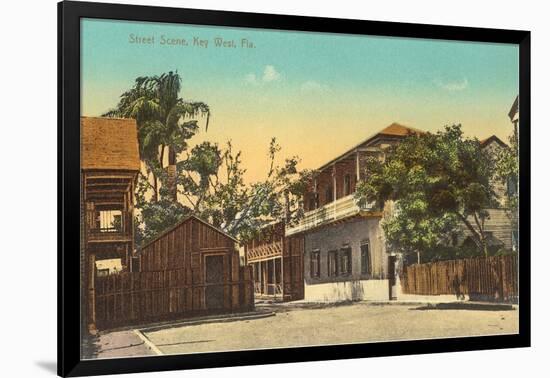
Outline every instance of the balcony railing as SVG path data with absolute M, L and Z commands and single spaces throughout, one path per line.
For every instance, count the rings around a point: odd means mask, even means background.
M 115 228 L 97 228 L 95 229 L 88 229 L 87 237 L 88 241 L 122 241 L 131 240 L 131 236 L 129 232 L 125 232 L 119 229 Z
M 275 283 L 269 283 L 264 285 L 263 286 L 261 282 L 255 282 L 254 285 L 254 291 L 255 295 L 260 296 L 281 296 L 283 292 L 283 287 L 281 283 L 273 284 Z
M 349 195 L 327 204 L 319 208 L 305 213 L 304 217 L 295 225 L 286 229 L 286 235 L 289 236 L 301 232 L 326 224 L 355 215 L 362 211 L 366 211 L 373 210 L 375 204 L 368 204 L 362 207 L 358 206 L 353 194 Z

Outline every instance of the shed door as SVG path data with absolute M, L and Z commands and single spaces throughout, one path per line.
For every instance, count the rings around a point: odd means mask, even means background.
M 224 269 L 223 258 L 222 254 L 217 256 L 205 256 L 206 281 L 207 287 L 206 285 L 205 300 L 207 309 L 222 309 L 224 302 L 224 290 L 223 286 L 224 278 Z

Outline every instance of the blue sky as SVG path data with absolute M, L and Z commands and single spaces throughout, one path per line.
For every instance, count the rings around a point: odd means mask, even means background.
M 305 166 L 313 168 L 393 122 L 398 122 L 417 128 L 434 131 L 446 124 L 462 123 L 466 134 L 483 138 L 493 134 L 505 139 L 512 129 L 506 115 L 518 91 L 518 46 L 512 45 L 278 31 L 252 29 L 97 20 L 82 20 L 82 115 L 96 116 L 116 105 L 119 95 L 131 86 L 137 76 L 160 74 L 175 69 L 182 75 L 182 96 L 186 99 L 203 101 L 209 104 L 213 113 L 211 127 L 207 134 L 199 135 L 197 141 L 208 139 L 223 143 L 230 138 L 243 152 L 244 160 L 250 160 L 250 174 L 255 177 L 263 171 L 251 162 L 264 157 L 270 137 L 276 136 L 283 147 L 284 155 L 301 155 Z M 161 37 L 187 39 L 188 46 L 161 46 Z M 129 43 L 131 34 L 142 37 L 154 37 L 155 44 Z M 213 46 L 216 37 L 235 41 L 236 47 L 222 48 Z M 194 37 L 210 41 L 207 48 L 192 45 Z M 254 43 L 255 48 L 241 48 L 242 38 Z

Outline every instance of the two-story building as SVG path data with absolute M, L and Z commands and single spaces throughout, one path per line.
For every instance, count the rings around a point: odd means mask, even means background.
M 271 230 L 262 230 L 258 239 L 247 244 L 245 251 L 247 262 L 254 267 L 257 296 L 281 296 L 286 300 L 303 299 L 310 301 L 325 301 L 375 299 L 384 300 L 389 298 L 392 269 L 387 269 L 392 260 L 386 252 L 384 237 L 380 223 L 385 213 L 391 210 L 391 203 L 384 209 L 378 209 L 371 205 L 359 207 L 354 198 L 357 183 L 368 173 L 366 162 L 368 157 L 384 158 L 386 149 L 411 133 L 421 133 L 421 131 L 394 123 L 319 167 L 316 175 L 304 196 L 305 216 L 297 223 L 281 228 L 281 224 L 270 226 Z
M 383 210 L 371 204 L 359 207 L 354 197 L 357 183 L 368 175 L 368 167 L 366 162 L 369 157 L 384 159 L 388 147 L 399 142 L 408 135 L 423 133 L 419 130 L 394 123 L 387 127 L 326 163 L 317 170 L 318 174 L 314 179 L 304 197 L 305 216 L 299 223 L 287 228 L 285 236 L 294 238 L 301 237 L 304 241 L 304 298 L 308 300 L 384 300 L 391 297 L 394 259 L 387 253 L 382 229 L 380 224 L 385 214 L 391 212 L 392 204 L 388 203 Z
M 88 314 L 87 324 L 93 324 L 93 294 L 94 277 L 98 268 L 101 274 L 108 274 L 114 271 L 131 271 L 134 246 L 134 218 L 133 213 L 135 188 L 140 166 L 136 121 L 132 119 L 81 117 L 80 123 L 81 131 L 81 281 L 83 303 L 87 303 L 88 311 L 82 311 Z

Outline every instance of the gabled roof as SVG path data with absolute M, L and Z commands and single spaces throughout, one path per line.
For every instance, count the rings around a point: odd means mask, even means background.
M 376 138 L 385 136 L 394 137 L 405 137 L 412 134 L 425 134 L 425 132 L 421 130 L 414 128 L 402 125 L 394 122 L 390 125 L 364 140 L 350 149 L 328 162 L 322 166 L 317 170 L 322 170 L 326 168 L 335 162 L 345 157 L 349 154 L 354 152 L 357 149 L 375 140 Z
M 485 139 L 479 141 L 482 147 L 486 147 L 488 145 L 493 141 L 497 143 L 503 147 L 508 147 L 506 146 L 508 145 L 495 135 L 491 135 L 491 136 Z
M 195 220 L 200 222 L 209 227 L 215 230 L 237 243 L 240 243 L 237 239 L 219 228 L 212 225 L 206 221 L 194 215 L 189 215 L 184 218 L 179 222 L 165 230 L 158 235 L 153 239 L 148 242 L 139 248 L 139 252 L 145 248 L 163 237 L 180 226 L 187 222 L 191 220 Z
M 139 171 L 140 167 L 140 162 L 136 121 L 133 119 L 109 118 L 89 117 L 81 117 L 80 121 L 81 131 L 81 168 L 84 170 L 96 169 L 111 170 L 126 170 Z
M 424 134 L 425 132 L 421 130 L 396 123 L 393 123 L 377 133 L 375 136 L 379 135 L 402 136 L 406 136 L 412 134 Z

